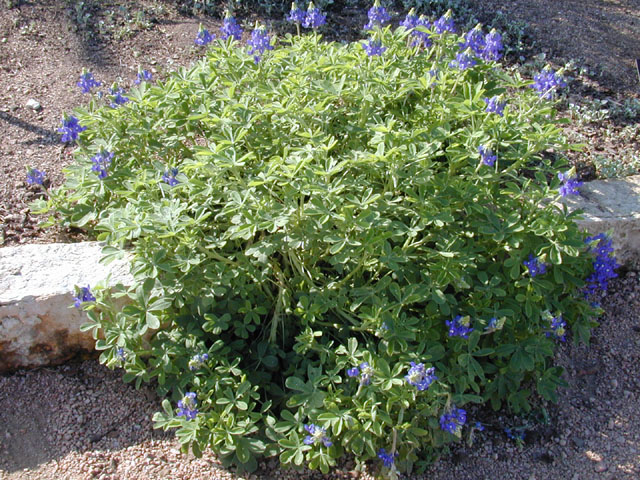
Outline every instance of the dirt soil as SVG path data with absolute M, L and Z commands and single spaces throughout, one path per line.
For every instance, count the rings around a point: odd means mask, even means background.
M 192 44 L 200 22 L 213 31 L 221 24 L 218 19 L 183 16 L 169 0 L 66 1 L 60 0 L 17 1 L 4 0 L 0 7 L 0 123 L 4 141 L 0 142 L 0 246 L 82 240 L 82 232 L 57 229 L 42 231 L 28 205 L 41 191 L 24 180 L 27 166 L 45 171 L 53 187 L 63 182 L 62 169 L 71 162 L 71 148 L 61 143 L 57 131 L 62 116 L 88 100 L 75 85 L 83 68 L 89 68 L 107 88 L 115 80 L 126 89 L 132 85 L 139 65 L 153 72 L 156 79 L 199 58 L 200 51 Z M 562 391 L 559 405 L 540 406 L 533 415 L 517 418 L 476 413 L 487 426 L 472 447 L 457 446 L 422 478 L 435 479 L 640 479 L 640 381 L 636 366 L 640 358 L 640 279 L 633 271 L 612 285 L 613 294 L 604 303 L 606 314 L 590 348 L 563 345 L 557 359 L 567 370 L 568 389 Z M 90 361 L 0 377 L 0 480 L 47 479 L 196 479 L 249 478 L 223 468 L 209 451 L 202 460 L 180 454 L 173 436 L 152 430 L 150 416 L 160 405 L 151 390 L 137 391 L 122 383 L 119 372 L 112 372 Z M 640 155 L 640 114 L 629 101 L 640 99 L 640 85 L 634 62 L 640 55 L 640 0 L 512 0 L 508 1 L 478 0 L 479 18 L 487 18 L 500 10 L 508 17 L 529 22 L 534 51 L 546 54 L 525 59 L 532 71 L 547 62 L 566 69 L 569 85 L 564 101 L 564 114 L 574 122 L 565 129 L 570 140 L 587 144 L 584 151 L 569 157 L 586 180 L 600 173 L 596 162 L 606 157 L 615 162 L 631 162 Z M 317 473 L 277 471 L 275 461 L 267 461 L 252 478 L 370 478 L 368 473 L 354 472 L 349 461 L 327 477 Z M 527 427 L 523 446 L 504 436 L 504 427 Z M 363 17 L 363 12 L 345 12 L 337 28 L 344 32 L 350 19 Z M 26 106 L 30 98 L 40 103 L 40 110 Z M 570 104 L 582 106 L 579 114 Z

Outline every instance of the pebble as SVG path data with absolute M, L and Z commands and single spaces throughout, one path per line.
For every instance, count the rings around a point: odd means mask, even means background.
M 594 471 L 597 473 L 601 473 L 606 471 L 607 469 L 607 465 L 603 462 L 598 462 L 594 467 Z
M 26 107 L 31 109 L 32 110 L 36 111 L 40 111 L 42 108 L 41 104 L 36 100 L 34 99 L 29 99 L 26 104 Z

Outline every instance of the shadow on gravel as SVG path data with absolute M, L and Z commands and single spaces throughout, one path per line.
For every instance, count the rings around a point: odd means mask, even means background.
M 59 140 L 56 132 L 34 125 L 8 113 L 4 112 L 0 112 L 0 119 L 9 124 L 38 135 L 41 137 L 22 143 L 29 144 L 44 144 L 57 143 Z

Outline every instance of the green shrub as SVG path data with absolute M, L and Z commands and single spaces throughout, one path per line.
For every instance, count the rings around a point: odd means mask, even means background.
M 532 394 L 554 401 L 562 370 L 551 363 L 555 342 L 564 337 L 560 314 L 574 339 L 587 341 L 595 312 L 582 293 L 592 260 L 571 215 L 557 206 L 557 169 L 543 153 L 566 149 L 551 103 L 529 88 L 531 82 L 504 72 L 494 61 L 462 70 L 453 65 L 461 38 L 452 34 L 435 35 L 433 48 L 408 48 L 409 35 L 403 28 L 376 32 L 387 50 L 380 56 L 368 57 L 360 44 L 323 43 L 317 34 L 284 38 L 257 63 L 237 43 L 213 43 L 203 60 L 155 85 L 144 83 L 129 92 L 130 101 L 115 109 L 95 101 L 75 113 L 86 130 L 80 133 L 75 164 L 67 169 L 67 181 L 41 209 L 56 208 L 61 222 L 89 229 L 105 242 L 105 262 L 130 250 L 135 284 L 112 294 L 102 289 L 86 307 L 103 363 L 126 368 L 125 381 L 157 381 L 165 410 L 154 417 L 158 427 L 176 429 L 179 440 L 197 454 L 208 445 L 226 462 L 253 470 L 260 455 L 278 455 L 283 464 L 308 465 L 326 472 L 344 454 L 353 454 L 359 462 L 375 459 L 381 448 L 397 460 L 387 473 L 424 467 L 440 447 L 468 433 L 460 408 L 473 403 L 527 411 Z M 506 100 L 504 116 L 486 111 L 485 96 Z M 479 147 L 495 152 L 494 165 L 482 163 Z

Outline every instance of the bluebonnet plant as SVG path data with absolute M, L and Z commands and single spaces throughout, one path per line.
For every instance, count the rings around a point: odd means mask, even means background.
M 485 46 L 480 56 L 486 61 L 496 61 L 500 59 L 502 55 L 501 50 L 503 49 L 502 38 L 500 34 L 494 29 L 490 33 L 485 36 L 484 42 Z
M 198 33 L 194 41 L 195 44 L 201 46 L 205 46 L 212 42 L 215 38 L 215 34 L 212 34 L 206 29 L 201 25 L 200 25 Z
M 558 179 L 563 183 L 558 190 L 560 195 L 564 197 L 570 195 L 579 194 L 578 188 L 584 183 L 577 180 L 575 177 L 571 176 L 570 172 L 563 173 L 558 173 L 557 175 Z
M 526 259 L 523 263 L 528 269 L 529 273 L 532 278 L 538 275 L 546 274 L 546 264 L 539 261 L 539 259 L 532 254 L 530 254 L 527 261 Z
M 485 429 L 485 427 L 481 422 L 477 421 L 474 428 L 479 431 L 484 431 Z
M 99 178 L 103 179 L 107 177 L 108 173 L 107 169 L 108 169 L 112 161 L 114 154 L 105 150 L 95 155 L 92 159 L 91 159 L 93 163 L 92 170 L 97 173 Z
M 404 20 L 399 24 L 404 27 L 408 30 L 410 30 L 414 28 L 418 25 L 419 18 L 415 13 L 415 9 L 412 8 L 408 13 Z
M 618 276 L 615 271 L 619 266 L 613 254 L 612 240 L 606 235 L 602 233 L 598 235 L 587 237 L 584 242 L 590 246 L 589 252 L 596 255 L 593 262 L 594 272 L 586 279 L 587 285 L 585 292 L 587 296 L 593 295 L 599 290 L 606 292 L 609 280 Z
M 308 425 L 304 425 L 305 430 L 310 434 L 305 437 L 303 442 L 307 445 L 312 445 L 322 443 L 325 447 L 329 447 L 333 444 L 329 438 L 326 434 L 326 429 L 313 424 Z
M 371 30 L 377 27 L 381 27 L 391 19 L 391 18 L 385 7 L 381 6 L 380 0 L 375 0 L 374 4 L 368 11 L 368 23 L 362 28 L 365 30 Z
M 560 75 L 553 71 L 550 67 L 546 67 L 542 72 L 534 76 L 534 84 L 530 86 L 537 91 L 539 96 L 547 99 L 552 98 L 557 88 L 566 86 L 566 84 Z
M 476 61 L 470 53 L 470 49 L 468 49 L 463 52 L 459 52 L 456 56 L 455 60 L 449 63 L 450 67 L 456 67 L 461 70 L 465 70 L 474 66 L 478 63 Z
M 221 33 L 221 39 L 226 40 L 230 37 L 238 41 L 241 41 L 243 31 L 241 27 L 237 24 L 236 19 L 232 16 L 230 11 L 227 11 L 225 17 L 223 21 L 223 25 L 220 29 Z
M 453 20 L 453 16 L 451 10 L 450 10 L 433 23 L 433 28 L 437 34 L 442 34 L 446 32 L 455 33 L 455 25 Z
M 355 377 L 360 376 L 360 383 L 363 385 L 370 385 L 371 378 L 374 373 L 373 369 L 368 362 L 362 362 L 359 367 L 354 367 L 347 370 L 347 375 L 350 377 Z
M 190 370 L 194 371 L 202 367 L 209 358 L 209 355 L 206 353 L 202 354 L 197 354 L 192 357 L 189 361 L 188 365 Z
M 116 356 L 118 360 L 118 361 L 122 362 L 122 363 L 126 361 L 127 355 L 123 347 L 119 347 L 116 351 Z
M 177 168 L 171 168 L 170 170 L 166 170 L 163 175 L 162 177 L 162 181 L 163 181 L 172 187 L 177 185 L 180 183 L 176 178 L 179 173 L 179 169 Z
M 470 317 L 468 316 L 457 315 L 453 320 L 449 320 L 445 321 L 446 326 L 449 328 L 448 332 L 448 336 L 452 337 L 455 336 L 459 336 L 463 338 L 468 339 L 469 335 L 474 329 L 470 325 Z
M 311 1 L 307 10 L 306 15 L 302 24 L 303 27 L 308 28 L 316 29 L 325 24 L 326 20 L 326 15 L 321 12 Z
M 480 23 L 473 28 L 473 29 L 466 33 L 464 37 L 465 39 L 464 43 L 460 43 L 460 49 L 465 51 L 468 47 L 476 56 L 481 56 L 486 44 L 484 35 Z
M 153 78 L 152 74 L 148 70 L 144 69 L 142 70 L 141 70 L 137 73 L 137 77 L 134 83 L 137 85 L 141 84 L 143 82 L 151 82 Z
M 74 304 L 75 308 L 80 308 L 83 302 L 92 302 L 96 300 L 95 296 L 92 293 L 88 284 L 87 287 L 81 287 L 78 292 L 74 299 Z
M 307 13 L 303 9 L 299 8 L 294 1 L 291 6 L 290 14 L 286 17 L 286 20 L 297 25 L 301 25 L 305 18 Z
M 422 391 L 427 390 L 432 383 L 439 378 L 434 374 L 435 368 L 433 367 L 427 368 L 421 363 L 417 364 L 413 362 L 410 362 L 411 367 L 405 377 L 408 384 L 416 387 L 418 391 Z
M 115 108 L 128 102 L 130 98 L 124 96 L 125 90 L 114 85 L 110 90 L 110 94 L 112 95 L 112 100 L 110 104 L 111 108 Z
M 478 153 L 480 154 L 482 163 L 487 166 L 494 166 L 495 162 L 496 162 L 497 158 L 490 149 L 482 145 L 478 147 Z
M 385 449 L 384 448 L 380 448 L 377 454 L 378 457 L 382 460 L 383 464 L 384 467 L 388 468 L 392 468 L 394 464 L 394 459 L 398 457 L 398 453 L 396 451 L 395 454 L 387 453 Z
M 361 44 L 368 56 L 378 56 L 385 52 L 387 48 L 382 45 L 381 41 L 372 38 L 366 43 Z
M 86 127 L 80 126 L 78 119 L 74 116 L 65 117 L 62 122 L 63 126 L 57 130 L 60 133 L 62 133 L 61 142 L 67 142 L 74 141 L 78 138 L 78 134 L 86 129 Z
M 29 168 L 27 172 L 27 178 L 26 176 L 27 183 L 31 184 L 35 184 L 42 185 L 44 182 L 46 177 L 46 173 L 37 169 L 33 168 Z
M 418 20 L 415 28 L 412 30 L 411 35 L 413 38 L 410 45 L 414 47 L 419 46 L 426 48 L 430 47 L 432 44 L 430 32 L 421 30 L 417 27 L 422 27 L 426 30 L 430 28 L 429 22 L 425 16 L 421 15 Z
M 456 408 L 455 406 L 447 413 L 443 414 L 440 418 L 440 426 L 442 430 L 454 434 L 459 433 L 463 426 L 466 422 L 466 412 L 464 409 Z
M 81 73 L 80 79 L 77 83 L 77 86 L 81 88 L 82 93 L 90 93 L 93 88 L 97 88 L 103 84 L 100 82 L 96 81 L 92 73 L 85 70 Z
M 555 338 L 563 342 L 567 341 L 566 340 L 566 323 L 561 316 L 551 318 L 550 331 L 546 331 L 546 336 Z
M 248 43 L 251 47 L 248 53 L 254 56 L 254 60 L 256 64 L 259 63 L 265 50 L 273 50 L 273 47 L 270 42 L 270 38 L 264 26 L 257 26 L 253 31 L 250 39 Z
M 525 432 L 523 431 L 506 427 L 504 430 L 508 438 L 519 442 L 523 442 L 525 437 Z
M 495 96 L 491 98 L 485 97 L 484 100 L 487 106 L 486 105 L 485 111 L 488 113 L 494 113 L 502 117 L 504 113 L 504 109 L 506 105 L 506 101 L 501 102 L 499 96 Z
M 195 419 L 198 413 L 197 406 L 197 396 L 195 392 L 187 392 L 183 398 L 178 403 L 177 416 L 184 416 L 187 420 L 191 420 Z

